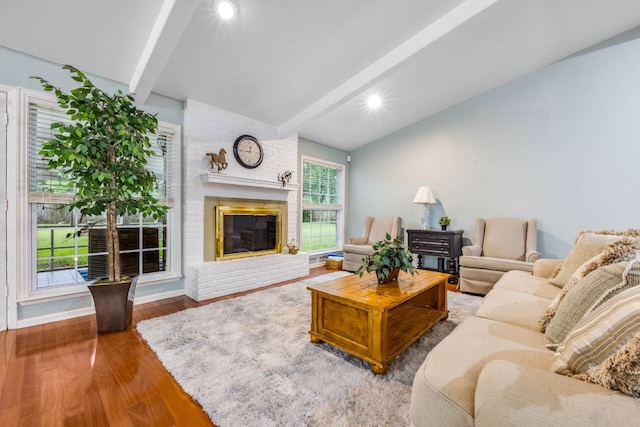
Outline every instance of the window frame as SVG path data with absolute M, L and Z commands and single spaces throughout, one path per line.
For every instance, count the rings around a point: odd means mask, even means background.
M 346 165 L 308 156 L 302 155 L 300 163 L 300 190 L 299 230 L 298 234 L 301 248 L 303 247 L 303 211 L 308 210 L 337 211 L 336 246 L 337 247 L 310 252 L 311 255 L 321 255 L 337 251 L 342 251 L 343 243 L 345 216 L 346 180 Z M 334 205 L 327 204 L 304 203 L 304 163 L 312 163 L 321 166 L 338 169 L 340 170 L 340 182 L 337 189 L 339 193 L 338 200 L 342 202 Z
M 8 223 L 16 225 L 7 236 L 11 246 L 9 257 L 15 257 L 10 275 L 10 283 L 16 283 L 15 303 L 41 302 L 45 300 L 54 300 L 75 295 L 90 295 L 86 284 L 68 285 L 50 288 L 36 289 L 37 273 L 35 242 L 36 234 L 32 232 L 35 220 L 31 214 L 32 203 L 67 203 L 71 197 L 66 195 L 47 194 L 32 197 L 29 186 L 29 143 L 28 139 L 29 107 L 31 103 L 47 104 L 58 107 L 54 96 L 47 93 L 20 88 L 9 92 L 11 115 L 8 140 L 17 142 L 8 148 L 7 158 L 12 160 L 7 169 L 9 191 L 9 203 L 16 208 L 9 210 Z M 181 227 L 181 191 L 182 186 L 181 163 L 181 125 L 158 121 L 158 133 L 165 132 L 172 134 L 174 139 L 171 170 L 172 175 L 170 199 L 160 199 L 170 207 L 167 216 L 167 230 L 169 258 L 166 271 L 147 273 L 140 276 L 137 286 L 142 286 L 178 280 L 182 278 L 181 263 L 182 256 Z

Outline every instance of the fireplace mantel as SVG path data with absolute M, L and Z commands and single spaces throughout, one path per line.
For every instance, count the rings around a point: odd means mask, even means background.
M 241 177 L 228 176 L 223 174 L 213 173 L 205 173 L 200 175 L 201 182 L 205 184 L 219 184 L 246 187 L 260 188 L 265 189 L 287 191 L 294 191 L 298 189 L 299 185 L 295 183 L 289 183 L 283 187 L 282 183 L 278 181 L 267 181 Z

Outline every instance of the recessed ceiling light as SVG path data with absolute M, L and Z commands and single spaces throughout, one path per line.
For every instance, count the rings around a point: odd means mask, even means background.
M 234 17 L 237 12 L 237 8 L 234 2 L 230 0 L 214 0 L 214 7 L 221 19 L 228 20 Z
M 379 95 L 375 94 L 370 96 L 367 100 L 367 103 L 370 109 L 376 109 L 381 106 L 382 101 Z

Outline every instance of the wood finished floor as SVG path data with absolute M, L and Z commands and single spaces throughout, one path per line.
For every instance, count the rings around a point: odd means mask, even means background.
M 16 330 L 0 332 L 0 426 L 212 426 L 211 421 L 198 404 L 185 393 L 163 366 L 135 329 L 136 322 L 238 296 L 237 294 L 198 303 L 187 297 L 178 297 L 135 306 L 132 327 L 124 332 L 97 336 L 94 315 Z M 321 266 L 310 270 L 310 277 L 333 272 Z M 274 287 L 293 282 L 289 281 L 270 286 Z M 448 285 L 449 290 L 455 290 L 454 286 Z
M 0 332 L 0 426 L 176 426 L 213 426 L 212 422 L 197 403 L 186 394 L 163 366 L 135 329 L 137 322 L 237 296 L 238 294 L 198 303 L 187 297 L 178 297 L 135 306 L 132 327 L 124 332 L 97 336 L 94 315 L 16 330 Z M 321 267 L 311 269 L 309 278 L 334 271 Z M 293 282 L 289 281 L 270 286 L 278 286 Z

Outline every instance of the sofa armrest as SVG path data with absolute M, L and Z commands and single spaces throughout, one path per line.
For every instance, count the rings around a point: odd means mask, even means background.
M 353 238 L 349 238 L 349 244 L 352 244 L 363 245 L 367 244 L 367 239 L 364 237 L 351 237 Z
M 560 265 L 564 261 L 561 259 L 539 259 L 534 262 L 533 269 L 533 275 L 535 276 L 549 278 L 556 267 Z
M 565 427 L 573 426 L 580 427 L 596 425 L 635 425 L 640 416 L 640 404 L 632 397 L 592 384 L 544 370 L 504 360 L 494 360 L 486 365 L 480 373 L 475 393 L 475 423 L 477 427 L 490 426 L 494 427 L 523 425 L 538 426 L 561 425 Z
M 530 250 L 526 252 L 525 257 L 525 261 L 528 262 L 534 262 L 540 259 L 541 258 L 541 254 L 537 251 L 533 250 Z
M 481 256 L 482 252 L 482 249 L 480 245 L 471 245 L 469 246 L 463 246 L 462 249 L 462 254 L 466 256 Z

